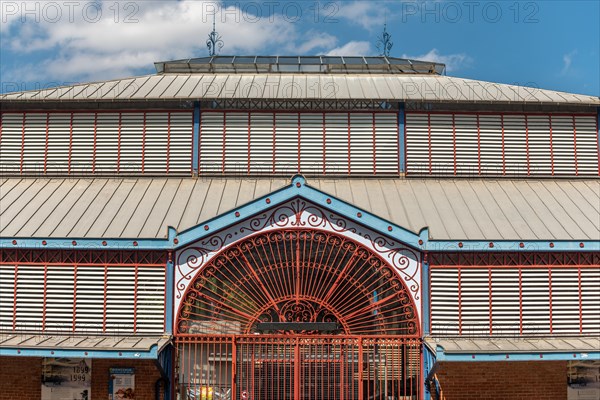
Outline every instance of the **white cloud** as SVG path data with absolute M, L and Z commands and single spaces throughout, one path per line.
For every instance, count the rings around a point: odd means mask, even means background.
M 376 29 L 382 29 L 385 20 L 390 11 L 385 7 L 383 2 L 377 1 L 357 1 L 351 2 L 341 1 L 336 3 L 338 5 L 339 9 L 335 16 L 348 20 L 370 31 Z
M 564 55 L 563 56 L 563 67 L 561 71 L 561 75 L 564 75 L 568 73 L 571 67 L 573 60 L 574 56 L 577 54 L 577 50 L 574 50 L 569 53 Z
M 459 70 L 470 65 L 474 61 L 471 57 L 463 53 L 453 54 L 444 55 L 440 54 L 438 50 L 434 48 L 427 53 L 422 55 L 415 56 L 403 54 L 401 58 L 405 58 L 423 61 L 427 61 L 445 64 L 447 72 L 451 72 Z
M 295 47 L 295 51 L 299 54 L 305 54 L 311 52 L 316 49 L 329 49 L 333 47 L 337 44 L 337 38 L 327 33 L 321 32 L 317 32 L 312 30 L 307 32 L 302 36 L 310 37 L 310 39 L 299 45 Z
M 335 48 L 326 53 L 326 55 L 331 56 L 363 56 L 370 55 L 371 50 L 371 46 L 369 42 L 363 41 L 351 41 L 340 47 Z

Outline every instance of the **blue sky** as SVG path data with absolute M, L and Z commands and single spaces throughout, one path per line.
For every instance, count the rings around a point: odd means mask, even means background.
M 217 27 L 225 42 L 221 54 L 300 54 L 377 55 L 376 41 L 386 22 L 394 44 L 390 55 L 447 63 L 449 75 L 495 82 L 515 84 L 600 96 L 600 1 L 588 1 L 389 1 L 202 1 L 53 1 L 29 2 L 1 0 L 0 36 L 0 78 L 2 92 L 37 88 L 77 82 L 94 81 L 154 73 L 153 61 L 203 56 L 207 55 L 206 37 L 212 27 L 212 15 L 216 9 Z

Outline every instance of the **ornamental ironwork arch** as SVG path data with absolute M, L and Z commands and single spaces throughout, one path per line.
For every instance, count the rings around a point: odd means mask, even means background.
M 248 237 L 223 250 L 200 270 L 187 290 L 179 309 L 176 327 L 178 335 L 259 334 L 259 326 L 273 322 L 302 323 L 335 323 L 338 328 L 335 333 L 347 335 L 398 335 L 408 337 L 419 337 L 420 332 L 416 307 L 405 284 L 389 264 L 374 252 L 356 241 L 335 233 L 309 229 L 281 229 Z M 290 333 L 283 330 L 269 333 Z M 300 333 L 314 333 L 309 330 Z

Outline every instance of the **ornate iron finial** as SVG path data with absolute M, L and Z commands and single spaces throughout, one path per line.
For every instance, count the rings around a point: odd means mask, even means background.
M 381 52 L 380 55 L 383 56 L 388 57 L 393 46 L 393 42 L 391 40 L 391 36 L 387 31 L 387 23 L 384 24 L 384 29 L 382 35 L 378 39 L 376 47 Z
M 220 35 L 216 31 L 216 11 L 213 15 L 213 29 L 211 33 L 209 33 L 208 38 L 209 38 L 206 43 L 209 51 L 209 56 L 215 56 L 219 50 L 223 49 L 224 43 Z

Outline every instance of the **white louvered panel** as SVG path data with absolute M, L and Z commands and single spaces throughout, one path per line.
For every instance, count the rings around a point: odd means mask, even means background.
M 49 120 L 47 170 L 49 174 L 64 174 L 68 173 L 69 161 L 70 137 L 71 125 L 71 113 L 51 113 Z
M 530 171 L 531 175 L 541 175 L 550 176 L 552 173 L 552 167 L 550 139 L 550 117 L 546 115 L 528 115 L 527 119 L 527 123 L 529 135 L 529 149 Z
M 350 172 L 353 174 L 373 174 L 373 163 L 375 152 L 373 117 L 372 113 L 350 113 Z
M 250 172 L 254 174 L 270 174 L 273 170 L 273 144 L 274 126 L 273 121 L 274 117 L 274 113 L 251 113 L 251 120 L 250 153 Z
M 301 130 L 300 137 L 300 169 L 303 174 L 323 174 L 323 152 L 324 148 L 323 133 L 323 113 L 303 113 L 300 117 L 300 126 Z
M 145 168 L 145 173 L 157 175 L 166 173 L 167 157 L 166 151 L 168 146 L 168 127 L 169 117 L 167 112 L 146 112 Z M 170 146 L 169 151 L 170 154 Z
M 459 332 L 459 316 L 458 277 L 458 269 L 431 269 L 431 332 L 438 335 L 457 335 Z
M 490 311 L 489 282 L 488 270 L 484 269 L 463 269 L 461 272 L 461 288 L 460 288 L 462 299 L 461 305 L 462 313 L 462 335 L 476 335 L 489 334 Z
M 190 175 L 192 167 L 191 163 L 192 151 L 193 127 L 193 114 L 190 112 L 172 112 L 171 117 L 170 143 L 169 174 L 175 174 Z M 198 146 L 198 143 L 194 143 L 194 146 Z
M 553 157 L 555 173 L 557 175 L 575 175 L 576 172 L 575 167 L 574 142 L 574 135 L 573 118 L 570 116 L 552 116 L 553 146 Z
M 25 133 L 23 165 L 23 173 L 29 173 L 38 174 L 43 173 L 44 166 L 46 135 L 46 129 L 47 113 L 27 113 L 25 125 Z
M 44 271 L 43 267 L 35 266 L 19 266 L 17 277 L 18 281 L 16 297 L 16 329 L 25 331 L 28 330 L 34 330 L 39 331 L 42 327 L 44 280 Z
M 497 176 L 503 174 L 502 139 L 502 119 L 500 115 L 489 115 L 483 114 L 479 116 L 481 148 L 481 169 L 482 175 L 488 175 Z
M 107 270 L 106 311 L 106 332 L 117 333 L 132 332 L 134 323 L 134 305 L 135 267 L 109 266 Z
M 11 330 L 13 326 L 14 289 L 15 269 L 14 265 L 0 265 L 0 329 Z
M 325 148 L 326 154 L 326 174 L 348 174 L 348 114 L 344 113 L 326 113 L 326 120 Z
M 74 266 L 49 266 L 47 272 L 46 307 L 46 320 L 45 329 L 51 331 L 71 331 L 73 327 L 73 316 L 74 270 Z
M 581 272 L 582 290 L 582 316 L 583 334 L 600 334 L 600 269 L 596 268 L 582 268 Z
M 291 175 L 298 171 L 298 124 L 299 118 L 297 113 L 276 113 L 275 118 L 276 135 L 275 150 L 275 169 L 276 173 L 281 173 Z
M 399 138 L 398 131 L 398 115 L 395 113 L 375 113 L 375 129 L 376 151 L 376 158 L 375 162 L 377 174 L 397 174 L 399 170 L 399 150 L 398 142 Z
M 224 172 L 232 174 L 246 174 L 248 169 L 248 151 L 249 117 L 249 113 L 245 112 L 233 112 L 225 114 L 226 131 L 225 136 L 225 157 Z
M 1 168 L 0 172 L 10 174 L 18 174 L 20 171 L 20 167 L 22 140 L 23 118 L 23 113 L 1 113 L 2 133 L 0 140 L 0 154 Z
M 96 154 L 95 171 L 98 174 L 116 174 L 118 169 L 119 149 L 119 136 L 120 114 L 116 113 L 98 113 L 97 126 Z
M 95 332 L 102 331 L 104 316 L 104 287 L 105 273 L 103 267 L 89 266 L 80 266 L 77 270 L 76 310 L 76 331 L 90 331 Z
M 429 119 L 428 114 L 416 113 L 417 114 L 406 113 L 406 169 L 408 175 L 420 175 L 429 173 Z
M 225 114 L 221 112 L 203 112 L 201 118 L 200 144 L 199 155 L 199 164 L 200 174 L 208 174 L 221 173 L 222 169 L 224 138 Z
M 547 269 L 524 269 L 522 272 L 522 304 L 523 310 L 523 334 L 550 334 L 550 305 L 549 282 L 549 273 Z
M 454 173 L 454 153 L 453 130 L 452 114 L 431 114 L 431 136 L 432 174 L 451 175 Z
M 144 119 L 143 113 L 128 113 L 122 113 L 120 157 L 120 172 L 123 174 L 142 174 L 142 145 L 143 141 Z
M 598 135 L 596 129 L 597 118 L 593 116 L 575 116 L 576 137 L 578 172 L 579 175 L 583 175 L 598 176 L 598 171 L 599 156 L 598 149 Z
M 519 271 L 516 269 L 492 269 L 492 335 L 509 335 L 513 336 L 520 334 L 520 307 L 519 284 Z
M 165 291 L 165 272 L 164 268 L 150 267 L 138 267 L 138 283 L 137 306 L 136 310 L 137 316 L 137 332 L 142 333 L 160 333 L 164 332 L 164 313 L 165 305 L 164 301 Z
M 469 115 L 455 114 L 456 143 L 456 160 L 457 166 L 456 171 L 458 175 L 479 175 L 478 139 L 477 120 L 477 115 Z
M 524 115 L 504 115 L 504 138 L 506 170 L 506 175 L 527 175 L 528 168 L 527 157 L 527 133 Z
M 95 113 L 75 113 L 73 119 L 73 136 L 71 156 L 71 172 L 81 174 L 90 174 L 92 171 L 93 162 L 94 140 Z
M 573 268 L 567 269 L 560 269 L 556 268 L 552 270 L 552 325 L 554 334 L 579 334 L 580 329 L 579 318 L 578 270 Z

